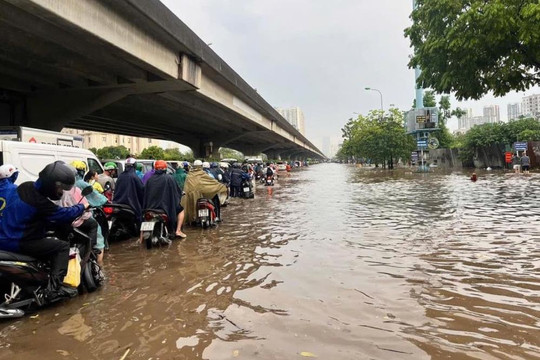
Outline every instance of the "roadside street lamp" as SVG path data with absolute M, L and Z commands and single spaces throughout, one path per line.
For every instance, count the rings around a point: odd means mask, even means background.
M 381 91 L 380 90 L 368 87 L 366 87 L 365 90 L 371 91 L 375 91 L 379 93 L 380 97 L 381 105 L 381 110 L 384 115 L 383 98 L 383 96 Z

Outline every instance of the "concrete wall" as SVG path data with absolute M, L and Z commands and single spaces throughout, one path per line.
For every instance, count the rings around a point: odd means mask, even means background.
M 431 164 L 437 164 L 438 168 L 443 168 L 462 169 L 462 163 L 458 156 L 458 149 L 436 149 L 429 151 L 429 158 L 428 162 Z
M 488 167 L 495 168 L 505 168 L 505 161 L 504 157 L 505 151 L 505 146 L 502 144 L 493 144 L 482 148 L 478 149 L 473 159 L 475 168 L 484 168 Z

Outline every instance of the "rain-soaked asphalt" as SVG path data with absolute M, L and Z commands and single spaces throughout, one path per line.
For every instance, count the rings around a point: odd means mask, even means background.
M 470 182 L 465 174 L 421 174 L 360 170 L 347 165 L 321 164 L 281 177 L 269 196 L 264 187 L 258 187 L 255 200 L 234 199 L 223 211 L 224 223 L 211 230 L 187 229 L 188 238 L 169 247 L 148 251 L 130 242 L 114 244 L 106 258 L 107 283 L 101 290 L 44 310 L 31 317 L 0 323 L 0 359 L 46 360 L 57 359 L 300 359 L 312 356 L 323 359 L 540 359 L 540 174 L 521 176 L 499 173 L 483 173 L 477 183 Z

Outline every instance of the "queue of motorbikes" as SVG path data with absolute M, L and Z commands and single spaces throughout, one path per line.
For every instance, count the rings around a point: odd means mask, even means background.
M 47 288 L 49 284 L 51 267 L 49 263 L 29 256 L 6 251 L 0 251 L 0 319 L 5 319 L 22 317 L 28 312 L 60 300 L 60 298 L 50 300 L 47 296 Z M 100 227 L 108 249 L 109 242 L 119 241 L 139 236 L 148 249 L 158 245 L 171 245 L 167 228 L 169 220 L 165 212 L 159 209 L 144 209 L 143 214 L 143 221 L 139 228 L 136 214 L 128 205 L 107 203 L 101 207 L 91 207 L 93 216 Z M 57 229 L 51 236 L 68 241 L 70 245 L 70 256 L 80 257 L 80 284 L 78 288 L 78 293 L 92 292 L 98 289 L 104 281 L 104 276 L 100 266 L 97 261 L 97 255 L 92 246 L 90 237 L 76 227 Z M 204 229 L 216 225 L 216 207 L 212 200 L 204 198 L 197 199 L 196 209 L 197 213 L 196 224 Z M 241 184 L 242 198 L 254 198 L 253 182 L 246 178 Z M 267 186 L 274 186 L 275 176 L 260 172 L 254 175 L 255 179 Z M 93 191 L 91 186 L 82 190 L 82 195 L 86 196 Z

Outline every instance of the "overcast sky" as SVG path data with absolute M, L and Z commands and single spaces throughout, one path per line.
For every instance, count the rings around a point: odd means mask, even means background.
M 306 136 L 319 147 L 323 136 L 339 137 L 340 129 L 355 112 L 366 113 L 371 109 L 380 109 L 380 98 L 378 93 L 364 90 L 365 87 L 377 88 L 382 92 L 385 109 L 392 104 L 403 110 L 410 109 L 414 96 L 414 71 L 407 68 L 408 57 L 412 52 L 402 32 L 410 24 L 409 15 L 412 9 L 412 0 L 174 0 L 160 0 L 168 7 L 201 38 L 210 45 L 237 73 L 253 87 L 274 107 L 299 106 L 305 113 Z M 487 97 L 477 102 L 457 103 L 454 99 L 452 106 L 471 107 L 476 115 L 481 115 L 483 105 L 499 104 L 502 119 L 506 119 L 506 105 L 510 102 L 520 102 L 522 96 L 540 92 L 536 88 L 520 94 L 514 93 L 502 98 Z M 453 120 L 449 123 L 451 129 L 457 128 L 457 121 Z

